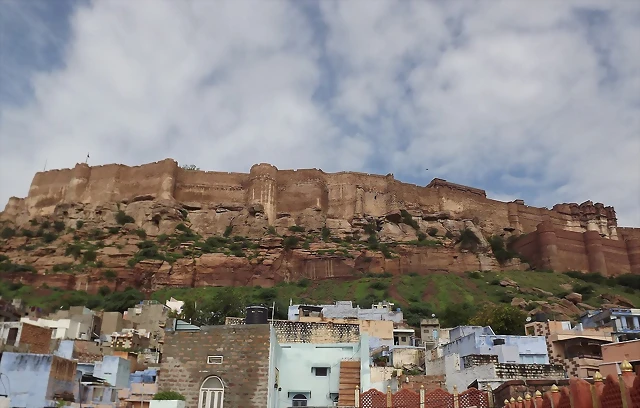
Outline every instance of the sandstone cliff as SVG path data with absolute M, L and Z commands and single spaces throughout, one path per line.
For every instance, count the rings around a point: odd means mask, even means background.
M 2 229 L 3 277 L 28 283 L 94 291 L 105 284 L 113 289 L 131 286 L 151 290 L 165 286 L 271 285 L 280 281 L 338 278 L 347 279 L 369 272 L 416 273 L 520 269 L 528 267 L 512 255 L 497 261 L 486 238 L 497 237 L 510 242 L 525 233 L 537 233 L 542 222 L 554 229 L 577 233 L 594 232 L 599 239 L 619 240 L 624 248 L 625 234 L 618 235 L 614 208 L 592 203 L 555 205 L 552 210 L 527 206 L 521 201 L 506 203 L 488 199 L 484 191 L 436 179 L 424 187 L 399 182 L 391 175 L 383 176 L 355 173 L 325 173 L 320 170 L 279 170 L 268 164 L 254 165 L 248 174 L 208 172 L 181 169 L 172 159 L 136 167 L 113 165 L 90 167 L 82 163 L 71 169 L 36 173 L 27 198 L 11 198 L 0 218 Z M 528 250 L 529 258 L 540 257 L 540 249 Z

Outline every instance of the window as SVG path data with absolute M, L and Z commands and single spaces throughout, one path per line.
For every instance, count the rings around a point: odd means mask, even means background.
M 213 376 L 207 378 L 201 385 L 199 397 L 198 408 L 223 408 L 224 398 L 224 385 L 219 377 Z
M 315 376 L 323 376 L 323 377 L 328 375 L 328 368 L 326 367 L 314 367 L 315 372 Z
M 208 356 L 207 359 L 207 364 L 222 364 L 223 360 L 223 356 Z
M 292 399 L 292 407 L 307 407 L 307 398 L 305 395 L 301 394 L 296 394 Z
M 400 340 L 402 341 L 400 342 L 406 342 L 407 341 L 405 336 L 402 336 Z

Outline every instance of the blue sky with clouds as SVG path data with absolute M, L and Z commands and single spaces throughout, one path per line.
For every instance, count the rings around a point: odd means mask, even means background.
M 621 225 L 640 226 L 640 34 L 640 2 L 591 0 L 519 2 L 509 1 L 281 1 L 277 0 L 193 1 L 142 1 L 3 0 L 0 16 L 0 201 L 27 194 L 32 175 L 43 168 L 70 168 L 91 152 L 90 164 L 121 163 L 134 165 L 169 157 L 210 170 L 247 171 L 254 162 L 269 162 L 281 168 L 320 168 L 326 171 L 352 170 L 395 175 L 398 179 L 424 185 L 435 177 L 486 189 L 491 197 L 506 200 L 521 198 L 532 205 L 549 207 L 558 202 L 600 201 L 616 207 Z

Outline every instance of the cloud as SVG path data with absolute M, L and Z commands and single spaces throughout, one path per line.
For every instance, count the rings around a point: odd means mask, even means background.
M 397 178 L 424 183 L 424 173 L 487 189 L 495 197 L 519 197 L 531 204 L 550 207 L 557 202 L 593 200 L 616 206 L 620 224 L 640 226 L 640 50 L 634 45 L 640 35 L 640 6 L 632 2 L 538 2 L 535 8 L 509 2 L 326 1 L 310 3 L 280 1 L 206 2 L 143 1 L 133 2 L 65 2 L 69 9 L 58 19 L 48 17 L 45 0 L 28 2 L 9 1 L 0 33 L 2 82 L 16 85 L 0 87 L 0 202 L 12 195 L 25 196 L 33 174 L 47 162 L 48 168 L 71 167 L 91 152 L 91 164 L 118 162 L 132 165 L 169 157 L 210 170 L 245 171 L 255 162 L 270 162 L 282 168 L 321 168 L 327 171 L 354 170 L 395 174 Z M 22 46 L 5 47 L 20 41 Z

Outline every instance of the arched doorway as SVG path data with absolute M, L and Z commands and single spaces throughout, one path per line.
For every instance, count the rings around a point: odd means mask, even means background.
M 198 408 L 223 408 L 224 396 L 224 385 L 221 379 L 216 376 L 212 376 L 205 379 L 200 388 Z

